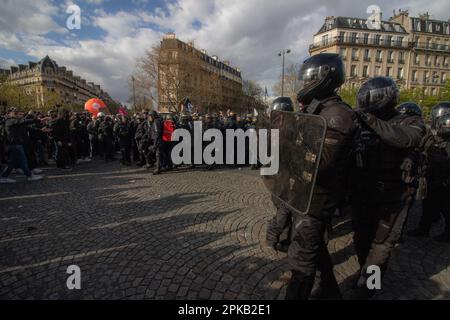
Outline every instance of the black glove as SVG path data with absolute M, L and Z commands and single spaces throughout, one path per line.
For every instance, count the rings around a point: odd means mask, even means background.
M 361 108 L 357 108 L 354 110 L 359 120 L 363 122 L 364 123 L 368 124 L 369 122 L 372 117 L 373 116 L 367 113 L 362 109 Z

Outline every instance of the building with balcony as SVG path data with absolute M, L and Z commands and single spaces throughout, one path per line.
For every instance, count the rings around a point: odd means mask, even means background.
M 380 76 L 389 76 L 395 79 L 400 87 L 413 89 L 419 87 L 425 87 L 425 93 L 436 94 L 449 77 L 450 73 L 449 65 L 450 53 L 449 43 L 450 35 L 449 22 L 433 20 L 427 14 L 416 17 L 409 17 L 409 12 L 400 10 L 398 13 L 394 12 L 394 16 L 387 21 L 383 21 L 381 12 L 378 18 L 379 24 L 372 24 L 365 19 L 342 17 L 327 17 L 319 32 L 314 35 L 314 41 L 310 48 L 310 55 L 326 52 L 340 54 L 343 59 L 347 72 L 347 84 L 351 86 L 358 85 L 369 77 Z
M 225 111 L 229 109 L 240 112 L 243 107 L 243 83 L 240 69 L 231 66 L 230 61 L 221 61 L 216 55 L 210 56 L 203 50 L 197 49 L 192 42 L 186 43 L 176 38 L 175 34 L 169 32 L 163 39 L 159 48 L 158 67 L 158 90 L 159 110 L 165 112 L 179 110 L 179 104 L 184 98 L 188 98 L 199 112 L 210 112 Z
M 410 57 L 408 68 L 407 86 L 410 88 L 423 88 L 425 93 L 435 95 L 445 83 L 450 75 L 450 70 L 449 66 L 450 60 L 450 20 L 442 21 L 431 19 L 428 13 L 423 14 L 418 17 L 410 17 L 408 11 L 400 10 L 391 18 L 391 21 L 402 24 L 409 33 L 410 51 L 409 53 Z
M 54 102 L 55 95 L 61 105 L 84 105 L 86 101 L 92 98 L 97 97 L 105 101 L 106 105 L 115 103 L 108 93 L 103 90 L 100 86 L 74 75 L 72 71 L 68 70 L 66 67 L 60 66 L 48 56 L 37 62 L 30 62 L 26 65 L 11 66 L 9 70 L 0 70 L 0 74 L 7 75 L 6 81 L 21 88 L 25 94 L 32 97 L 35 102 L 34 108 L 41 109 L 45 107 L 55 107 L 53 106 L 46 106 L 50 96 Z

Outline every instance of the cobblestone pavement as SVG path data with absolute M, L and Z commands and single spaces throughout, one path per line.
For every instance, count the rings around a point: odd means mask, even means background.
M 72 173 L 62 173 L 52 169 L 46 170 L 47 178 L 39 182 L 0 186 L 0 298 L 5 299 L 281 299 L 290 274 L 285 255 L 267 249 L 262 245 L 267 222 L 275 211 L 257 173 L 247 170 L 181 171 L 154 176 L 141 169 L 123 168 L 118 164 L 93 163 L 81 165 Z M 375 298 L 382 299 L 450 299 L 450 246 L 437 244 L 430 240 L 407 239 L 395 252 L 381 292 Z M 357 271 L 350 233 L 350 221 L 342 219 L 336 222 L 332 240 L 329 245 L 336 266 L 335 271 L 345 295 L 349 292 L 349 277 Z M 81 291 L 69 291 L 66 286 L 67 266 L 77 264 L 82 272 Z

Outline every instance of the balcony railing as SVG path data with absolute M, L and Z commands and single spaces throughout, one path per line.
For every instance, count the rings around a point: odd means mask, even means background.
M 381 58 L 376 58 L 375 61 L 379 63 L 382 63 L 383 59 Z
M 399 64 L 405 64 L 405 60 L 403 59 L 399 59 Z
M 364 61 L 366 62 L 370 62 L 371 60 L 371 58 L 369 57 L 364 57 Z
M 413 48 L 421 50 L 430 50 L 439 51 L 450 52 L 450 44 L 438 44 L 434 43 L 418 42 L 413 42 L 412 45 Z
M 387 62 L 391 64 L 394 63 L 394 59 L 390 58 L 392 59 L 387 59 Z
M 388 41 L 387 39 L 365 38 L 345 37 L 337 36 L 332 39 L 325 41 L 321 41 L 310 45 L 310 50 L 342 44 L 351 45 L 374 46 L 379 46 L 397 48 L 402 48 L 406 49 L 410 47 L 410 43 L 406 41 L 400 41 L 394 40 Z

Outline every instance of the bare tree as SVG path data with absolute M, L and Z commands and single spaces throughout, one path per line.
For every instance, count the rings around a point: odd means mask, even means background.
M 252 80 L 245 80 L 243 83 L 243 99 L 244 107 L 246 107 L 248 112 L 254 109 L 259 109 L 264 107 L 264 90 L 261 85 L 256 82 Z
M 296 102 L 297 94 L 299 90 L 299 82 L 298 77 L 301 65 L 299 64 L 292 64 L 287 68 L 285 72 L 284 83 L 284 95 L 291 98 L 293 102 Z M 280 76 L 278 81 L 273 87 L 273 91 L 275 95 L 280 96 L 282 91 L 282 77 Z
M 159 46 L 155 46 L 144 54 L 144 56 L 138 59 L 134 75 L 135 79 L 136 100 L 145 93 L 150 94 L 150 98 L 155 102 L 159 103 L 160 107 L 167 107 L 169 111 L 179 113 L 181 103 L 185 98 L 189 98 L 192 103 L 198 106 L 204 104 L 205 107 L 218 102 L 220 95 L 220 86 L 219 75 L 208 69 L 207 65 L 202 60 L 199 52 L 192 47 L 188 47 L 187 51 L 179 52 L 179 50 L 164 49 Z M 157 92 L 157 98 L 153 93 Z

